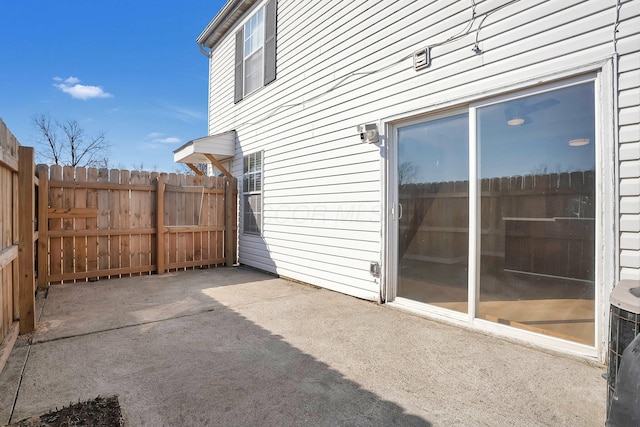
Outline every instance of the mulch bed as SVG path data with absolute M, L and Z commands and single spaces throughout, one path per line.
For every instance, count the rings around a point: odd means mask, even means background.
M 58 410 L 52 411 L 44 415 L 32 417 L 11 424 L 7 427 L 56 427 L 79 426 L 112 427 L 123 427 L 124 423 L 117 396 L 104 398 L 100 397 L 89 401 L 76 403 Z

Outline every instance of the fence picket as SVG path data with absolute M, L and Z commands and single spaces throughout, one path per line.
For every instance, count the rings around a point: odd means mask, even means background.
M 74 263 L 75 259 L 74 248 L 74 239 L 71 237 L 64 237 L 62 243 L 63 247 L 62 254 L 63 260 L 62 264 L 63 274 L 70 273 L 74 273 Z M 75 207 L 75 193 L 73 189 L 69 188 L 62 188 L 62 208 L 71 208 Z M 63 180 L 69 182 L 74 182 L 74 168 L 69 166 L 63 166 Z M 63 218 L 63 230 L 74 230 L 74 218 Z
M 201 225 L 207 227 L 213 225 L 211 219 L 211 213 L 214 206 L 212 202 L 214 195 L 205 191 L 201 216 Z M 211 232 L 207 231 L 203 231 L 201 234 L 201 254 L 202 258 L 206 263 L 211 258 L 215 258 L 215 249 L 211 248 Z M 204 177 L 203 184 L 208 190 L 213 187 L 212 177 Z
M 109 192 L 109 229 L 114 230 L 120 228 L 120 218 L 121 214 L 120 205 L 120 190 L 110 189 Z M 120 268 L 121 264 L 121 253 L 120 236 L 116 235 L 111 235 L 109 238 L 109 269 L 114 270 Z M 120 184 L 120 171 L 117 169 L 111 169 L 109 175 L 109 182 L 116 184 Z
M 156 224 L 152 223 L 150 213 L 152 208 L 151 203 L 152 205 L 151 192 L 149 191 L 141 192 L 141 227 L 147 229 L 155 226 Z M 151 260 L 150 253 L 152 248 L 150 234 L 146 233 L 141 235 L 140 258 L 141 266 L 147 266 L 151 266 Z M 143 183 L 150 184 L 150 177 L 149 172 L 141 172 L 141 179 Z M 149 267 L 149 271 L 153 271 L 153 267 Z
M 83 234 L 75 237 L 75 272 L 87 272 L 87 238 Z M 87 189 L 79 185 L 75 190 L 75 208 L 87 208 Z M 81 185 L 86 182 L 86 168 L 76 168 L 75 175 L 75 181 Z M 79 217 L 75 219 L 75 226 L 74 230 L 82 232 L 82 230 L 87 230 L 87 218 L 83 217 Z
M 154 171 L 149 174 L 148 183 L 154 188 L 148 192 L 148 200 L 147 204 L 148 216 L 148 227 L 157 230 L 153 233 L 149 233 L 147 239 L 149 246 L 148 256 L 149 274 L 152 272 L 157 271 L 157 252 L 158 250 L 156 234 L 158 232 L 157 227 L 157 184 L 159 173 Z
M 109 230 L 109 189 L 98 189 L 97 194 L 97 203 L 98 207 L 97 226 L 99 230 Z M 104 273 L 99 276 L 101 278 L 108 278 L 108 272 L 110 264 L 109 259 L 110 252 L 109 249 L 109 235 L 98 236 L 98 270 Z M 98 182 L 105 183 L 109 181 L 109 170 L 106 168 L 100 168 L 98 171 Z
M 185 223 L 182 225 L 191 225 L 195 224 L 195 203 L 196 193 L 183 193 L 185 200 Z M 185 261 L 194 261 L 194 250 L 193 246 L 194 242 L 194 237 L 192 232 L 186 232 L 184 237 L 185 251 Z M 185 186 L 194 186 L 195 182 L 191 177 L 184 175 L 185 177 Z
M 87 255 L 87 267 L 86 271 L 94 272 L 98 270 L 98 236 L 88 235 L 86 239 L 87 245 L 86 251 Z M 97 209 L 98 205 L 98 193 L 96 188 L 87 188 L 87 207 Z M 95 168 L 89 168 L 87 172 L 87 183 L 98 183 L 98 170 Z M 97 230 L 97 216 L 87 218 L 86 223 L 86 230 Z
M 221 230 L 215 233 L 216 249 L 216 258 L 220 258 L 224 257 L 225 243 L 225 233 L 224 229 L 225 221 L 225 180 L 222 178 L 215 178 L 215 187 L 223 191 L 223 193 L 215 194 L 215 225 L 221 227 Z
M 165 224 L 169 226 L 177 226 L 177 194 L 175 190 L 166 192 L 165 203 L 166 208 L 165 213 Z M 177 233 L 172 232 L 175 228 L 167 232 L 168 243 L 167 247 L 169 248 L 167 262 L 167 266 L 169 269 L 176 268 L 171 266 L 177 264 L 177 243 L 178 237 Z M 172 173 L 168 177 L 168 184 L 169 184 L 175 187 L 179 184 L 177 175 Z
M 131 267 L 135 269 L 141 265 L 140 260 L 140 254 L 141 238 L 137 230 L 141 228 L 141 211 L 142 207 L 140 191 L 136 190 L 137 191 L 131 190 L 131 197 L 130 228 L 132 232 L 130 239 L 131 243 Z M 131 171 L 131 184 L 140 184 L 142 183 L 139 171 Z M 134 275 L 139 275 L 137 271 Z
M 62 239 L 59 237 L 51 237 L 49 241 L 50 253 L 50 276 L 61 275 L 62 271 Z M 51 208 L 59 208 L 63 207 L 62 202 L 62 188 L 58 187 L 51 187 L 49 194 L 50 199 L 49 204 Z M 50 169 L 50 181 L 62 181 L 62 167 L 58 165 L 53 165 Z M 49 231 L 57 231 L 62 230 L 62 220 L 51 218 L 49 221 Z M 51 281 L 51 283 L 61 283 L 57 280 L 55 281 Z
M 130 190 L 127 189 L 119 190 L 120 225 L 121 229 L 126 230 L 130 230 L 130 216 L 131 212 L 130 201 Z M 130 237 L 128 233 L 120 236 L 120 266 L 125 269 L 129 268 L 131 265 Z M 120 182 L 123 184 L 130 184 L 130 172 L 127 170 L 120 170 Z

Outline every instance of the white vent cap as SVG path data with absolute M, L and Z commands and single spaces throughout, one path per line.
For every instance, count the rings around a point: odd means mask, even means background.
M 414 65 L 414 69 L 417 71 L 426 68 L 430 66 L 430 48 L 426 47 L 415 52 L 413 56 Z

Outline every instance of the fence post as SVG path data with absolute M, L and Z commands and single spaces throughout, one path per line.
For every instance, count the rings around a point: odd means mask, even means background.
M 15 153 L 15 173 L 12 174 L 13 200 L 13 210 L 12 231 L 13 229 L 12 242 L 13 245 L 19 246 L 20 233 L 19 226 L 21 213 L 19 203 L 20 195 L 18 169 L 18 153 Z M 13 266 L 12 271 L 13 303 L 13 310 L 14 312 L 13 321 L 19 321 L 20 303 L 20 285 L 19 254 L 12 262 Z M 2 124 L 0 119 L 0 125 Z
M 164 203 L 165 181 L 164 174 L 157 177 L 157 186 L 156 190 L 157 196 L 157 207 L 156 212 L 157 230 L 156 234 L 157 242 L 156 246 L 157 254 L 156 253 L 157 274 L 164 274 L 165 270 L 165 247 L 164 216 Z
M 225 252 L 225 266 L 230 267 L 234 265 L 233 237 L 233 222 L 232 209 L 233 207 L 232 202 L 234 191 L 233 193 L 232 185 L 235 180 L 224 177 L 225 193 L 225 234 L 224 232 L 225 240 L 224 244 Z
M 38 210 L 37 214 L 38 218 L 38 281 L 38 288 L 44 289 L 49 287 L 48 277 L 49 273 L 48 262 L 49 258 L 48 249 L 48 207 L 49 203 L 48 196 L 48 165 L 38 165 L 37 170 L 39 182 L 38 193 Z
M 19 208 L 20 212 L 19 227 L 19 267 L 20 281 L 19 285 L 20 327 L 20 334 L 24 334 L 35 330 L 35 299 L 34 264 L 35 260 L 34 241 L 35 198 L 34 179 L 34 148 L 20 146 L 19 151 L 19 169 L 18 173 L 19 193 Z

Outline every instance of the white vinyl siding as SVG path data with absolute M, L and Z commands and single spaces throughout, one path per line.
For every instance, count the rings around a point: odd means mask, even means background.
M 472 1 L 405 2 L 365 1 L 300 2 L 293 0 L 278 0 L 278 79 L 240 104 L 233 104 L 234 28 L 215 49 L 211 60 L 209 133 L 214 134 L 235 128 L 238 135 L 237 161 L 245 153 L 263 149 L 268 170 L 264 170 L 264 221 L 262 237 L 240 235 L 239 262 L 309 283 L 376 300 L 380 285 L 369 273 L 369 261 L 382 261 L 383 201 L 383 151 L 379 146 L 362 144 L 356 133 L 357 124 L 374 123 L 474 102 L 484 97 L 535 85 L 541 78 L 571 77 L 573 70 L 605 63 L 614 53 L 612 40 L 616 16 L 615 1 L 595 0 L 587 2 L 580 0 L 514 2 L 495 10 L 507 2 L 494 0 L 476 1 L 475 17 L 465 37 L 445 42 L 465 31 L 472 17 Z M 620 105 L 620 168 L 635 176 L 620 176 L 620 184 L 627 181 L 633 189 L 640 169 L 639 124 L 633 122 L 638 106 L 638 18 L 638 1 L 622 3 L 618 48 L 628 50 L 620 56 L 619 99 L 631 105 Z M 639 277 L 632 257 L 638 255 L 638 195 L 620 193 L 620 276 Z M 432 66 L 419 72 L 413 70 L 411 53 L 431 44 Z M 241 160 L 235 162 L 234 176 L 242 176 Z M 608 295 L 612 283 L 605 283 L 601 294 Z M 481 55 L 471 51 L 477 37 Z M 614 158 L 614 153 L 605 153 L 607 159 Z M 245 23 L 240 19 L 235 30 Z
M 640 280 L 640 40 L 640 2 L 625 1 L 620 6 L 620 21 L 617 46 L 620 55 L 618 65 L 619 69 L 618 92 L 619 114 L 618 118 L 620 150 L 619 154 L 620 166 L 619 170 L 620 186 L 619 192 L 620 202 L 620 278 Z

